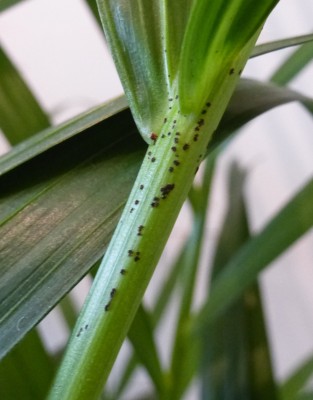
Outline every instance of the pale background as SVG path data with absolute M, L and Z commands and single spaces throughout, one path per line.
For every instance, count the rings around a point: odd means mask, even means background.
M 102 35 L 85 3 L 80 0 L 28 0 L 0 14 L 0 39 L 1 43 L 22 72 L 46 111 L 52 116 L 56 124 L 87 109 L 122 93 L 122 89 L 113 64 L 103 42 Z M 236 160 L 247 170 L 246 195 L 250 205 L 250 218 L 253 229 L 257 232 L 266 222 L 313 173 L 313 126 L 312 119 L 297 103 L 273 110 L 248 125 L 239 139 L 234 141 L 220 161 L 213 200 L 213 209 L 208 227 L 208 244 L 203 259 L 209 259 L 223 209 L 225 188 L 225 171 L 230 162 Z M 282 380 L 304 359 L 313 353 L 313 236 L 311 231 L 289 251 L 277 260 L 262 276 L 271 344 L 273 351 L 275 375 Z M 283 0 L 269 19 L 260 38 L 260 42 L 309 33 L 312 29 L 313 0 Z M 252 60 L 248 63 L 244 76 L 267 79 L 291 50 L 285 50 Z M 51 352 L 57 349 L 66 341 L 67 330 L 55 311 L 39 326 Z M 179 245 L 187 234 L 190 223 L 189 209 L 185 206 L 171 238 L 171 244 Z M 151 303 L 155 289 L 162 280 L 162 273 L 174 254 L 167 246 L 160 265 L 148 290 L 147 303 Z M 291 86 L 312 97 L 313 91 L 312 64 L 293 82 Z M 82 304 L 89 283 L 86 279 L 75 291 L 78 307 Z M 138 374 L 133 394 L 140 392 L 149 384 L 144 374 Z M 158 334 L 171 338 L 171 325 L 166 323 Z M 163 338 L 161 354 L 165 361 L 170 358 Z M 9 150 L 6 141 L 1 136 L 0 145 L 1 152 Z M 196 398 L 196 386 L 187 398 Z M 115 370 L 119 370 L 120 357 Z M 175 305 L 168 315 L 173 314 Z M 129 351 L 126 344 L 124 352 Z

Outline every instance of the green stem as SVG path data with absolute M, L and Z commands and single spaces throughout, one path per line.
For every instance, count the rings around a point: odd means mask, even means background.
M 84 399 L 92 400 L 99 396 L 116 357 L 156 266 L 178 214 L 192 184 L 193 178 L 205 152 L 209 141 L 219 122 L 237 82 L 238 73 L 248 56 L 248 50 L 211 95 L 199 114 L 182 115 L 179 110 L 179 101 L 174 94 L 169 100 L 169 111 L 161 131 L 156 133 L 159 137 L 150 145 L 124 211 L 121 218 L 74 331 L 49 399 Z

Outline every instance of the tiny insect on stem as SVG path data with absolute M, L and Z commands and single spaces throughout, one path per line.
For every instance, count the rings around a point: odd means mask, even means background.
M 154 132 L 153 131 L 150 135 L 150 139 L 155 143 L 158 138 L 158 135 Z

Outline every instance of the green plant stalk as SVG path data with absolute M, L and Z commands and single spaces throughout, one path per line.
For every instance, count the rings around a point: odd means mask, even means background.
M 169 109 L 160 132 L 155 132 L 158 136 L 149 147 L 124 211 L 72 335 L 67 351 L 49 398 L 58 400 L 63 399 L 97 399 L 107 378 L 158 261 L 183 203 L 192 184 L 195 173 L 204 155 L 211 136 L 216 129 L 234 89 L 240 73 L 258 36 L 254 35 L 234 61 L 230 71 L 219 79 L 219 85 L 213 87 L 204 106 L 199 115 L 194 114 L 182 115 L 179 109 L 179 102 L 174 93 L 169 100 Z

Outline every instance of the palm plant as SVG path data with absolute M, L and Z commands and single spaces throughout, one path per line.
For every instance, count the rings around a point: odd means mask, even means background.
M 309 376 L 311 360 L 280 391 L 273 378 L 262 309 L 261 295 L 256 280 L 258 273 L 311 227 L 313 218 L 311 203 L 312 180 L 255 237 L 250 234 L 242 191 L 244 173 L 235 165 L 230 172 L 229 195 L 231 199 L 215 252 L 210 282 L 210 292 L 200 308 L 194 311 L 193 306 L 209 197 L 217 159 L 227 146 L 231 136 L 246 122 L 277 105 L 296 100 L 312 111 L 312 99 L 283 87 L 239 78 L 248 57 L 292 45 L 301 44 L 300 51 L 307 56 L 300 62 L 292 57 L 272 79 L 280 85 L 286 84 L 312 57 L 311 35 L 290 39 L 255 47 L 262 25 L 278 0 L 268 0 L 258 3 L 240 0 L 186 1 L 183 8 L 178 1 L 134 2 L 97 0 L 99 16 L 93 2 L 87 2 L 99 20 L 100 16 L 127 98 L 119 98 L 89 111 L 59 126 L 49 128 L 50 122 L 17 70 L 3 50 L 0 54 L 2 75 L 0 79 L 0 121 L 4 134 L 15 147 L 0 160 L 1 210 L 1 278 L 0 323 L 1 357 L 6 356 L 1 364 L 3 398 L 27 398 L 17 385 L 16 364 L 30 357 L 34 359 L 29 381 L 29 398 L 44 398 L 51 381 L 54 361 L 48 356 L 33 328 L 89 270 L 95 277 L 94 284 L 76 324 L 49 395 L 51 399 L 90 399 L 99 397 L 126 334 L 134 347 L 134 355 L 130 359 L 112 398 L 119 398 L 138 362 L 145 367 L 153 383 L 151 398 L 181 399 L 196 374 L 201 381 L 203 398 L 287 398 L 298 393 Z M 192 207 L 194 218 L 192 231 L 170 272 L 153 311 L 148 311 L 141 301 L 181 207 L 187 196 Z M 152 333 L 169 302 L 174 286 L 180 287 L 180 301 L 170 367 L 164 371 Z M 200 183 L 192 188 L 194 175 L 206 157 Z M 71 321 L 74 313 L 67 299 L 60 303 Z M 1 10 L 16 2 L 8 1 L 1 4 Z M 36 381 L 39 370 L 44 376 Z M 105 256 L 99 267 L 99 261 L 106 250 Z M 116 229 L 107 250 L 106 245 Z M 138 130 L 148 146 L 139 138 Z M 30 331 L 24 342 L 18 343 Z

